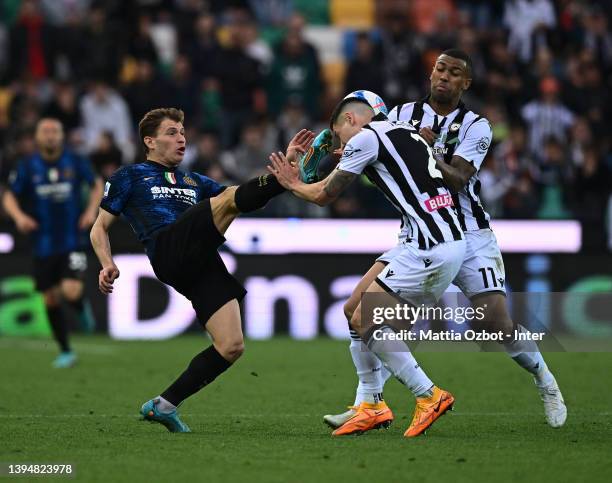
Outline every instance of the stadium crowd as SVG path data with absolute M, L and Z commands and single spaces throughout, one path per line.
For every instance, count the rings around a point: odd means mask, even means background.
M 297 128 L 325 126 L 332 107 L 345 92 L 364 88 L 381 94 L 389 107 L 425 97 L 429 87 L 428 77 L 435 58 L 443 50 L 454 46 L 470 53 L 474 66 L 474 83 L 463 99 L 467 105 L 490 120 L 495 138 L 480 176 L 486 208 L 494 218 L 579 219 L 583 225 L 585 247 L 604 249 L 607 243 L 611 201 L 612 161 L 608 121 L 612 118 L 612 35 L 610 29 L 612 1 L 575 0 L 112 0 L 0 0 L 0 176 L 3 181 L 18 160 L 34 151 L 33 128 L 40 116 L 58 117 L 65 126 L 67 143 L 76 151 L 86 155 L 105 179 L 122 164 L 143 160 L 137 140 L 137 122 L 152 107 L 175 106 L 185 110 L 188 148 L 183 165 L 223 182 L 240 182 L 264 171 L 268 153 L 284 145 Z M 364 180 L 329 208 L 315 207 L 286 196 L 268 205 L 261 216 L 396 217 L 374 188 Z

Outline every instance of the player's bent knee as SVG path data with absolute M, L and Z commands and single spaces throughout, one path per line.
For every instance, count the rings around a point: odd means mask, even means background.
M 350 299 L 344 304 L 343 309 L 343 311 L 346 318 L 349 323 L 349 325 L 351 321 L 356 307 L 354 305 Z
M 230 362 L 235 362 L 244 353 L 245 347 L 244 342 L 241 338 L 240 340 L 236 340 L 224 342 L 217 345 L 217 349 L 221 356 Z

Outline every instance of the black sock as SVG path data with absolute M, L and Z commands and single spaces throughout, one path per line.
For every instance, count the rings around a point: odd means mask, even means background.
M 212 382 L 219 375 L 229 368 L 232 364 L 222 357 L 212 344 L 211 346 L 194 357 L 187 368 L 160 396 L 177 407 L 184 400 Z
M 281 186 L 273 175 L 267 174 L 252 179 L 240 185 L 237 189 L 235 195 L 235 202 L 239 211 L 243 213 L 247 213 L 264 207 L 270 199 L 284 192 L 286 189 Z
M 79 315 L 83 312 L 84 306 L 84 301 L 83 297 L 81 297 L 74 301 L 68 301 L 68 303 Z
M 68 328 L 65 320 L 59 307 L 52 307 L 54 308 L 47 307 L 47 314 L 52 330 L 55 339 L 60 347 L 62 352 L 70 352 L 70 347 L 68 341 Z

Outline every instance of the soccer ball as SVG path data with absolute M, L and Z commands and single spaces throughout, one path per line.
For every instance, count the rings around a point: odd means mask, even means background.
M 344 101 L 351 99 L 358 99 L 367 102 L 374 111 L 375 115 L 382 113 L 386 116 L 388 115 L 388 110 L 382 98 L 375 93 L 370 91 L 364 90 L 358 90 L 352 92 L 346 96 L 343 100 Z

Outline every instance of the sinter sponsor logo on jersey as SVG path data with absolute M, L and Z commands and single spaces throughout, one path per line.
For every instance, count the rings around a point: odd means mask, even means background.
M 163 187 L 155 186 L 150 188 L 150 191 L 153 196 L 153 199 L 176 199 L 184 202 L 190 204 L 195 204 L 197 201 L 197 194 L 196 190 L 185 188 Z

